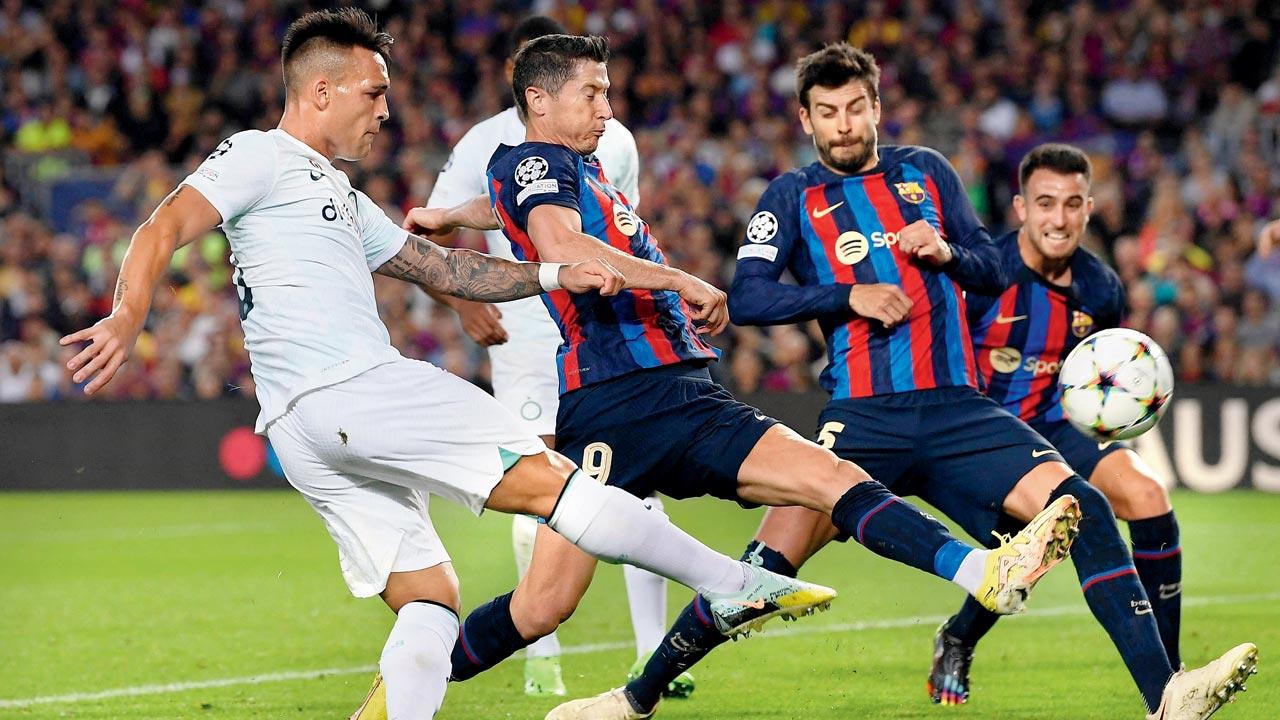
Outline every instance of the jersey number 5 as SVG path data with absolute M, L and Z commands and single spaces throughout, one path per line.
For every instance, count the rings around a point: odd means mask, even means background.
M 821 446 L 828 449 L 833 449 L 836 441 L 836 435 L 845 429 L 845 424 L 833 421 L 825 423 L 819 432 L 817 442 Z

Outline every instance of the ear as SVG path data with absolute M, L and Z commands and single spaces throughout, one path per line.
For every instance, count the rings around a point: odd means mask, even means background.
M 806 107 L 802 106 L 799 109 L 798 114 L 802 127 L 807 136 L 814 136 L 814 131 L 809 112 Z
M 549 94 L 543 89 L 531 86 L 525 89 L 525 97 L 529 115 L 534 116 L 541 117 L 546 115 L 551 98 Z
M 327 78 L 321 77 L 315 80 L 311 86 L 310 98 L 315 107 L 320 110 L 326 110 L 332 100 L 332 88 Z
M 1094 207 L 1094 198 L 1090 196 L 1086 198 L 1085 204 L 1085 208 L 1087 216 L 1092 214 Z M 1088 219 L 1086 216 L 1086 223 Z
M 873 103 L 873 111 L 874 121 L 877 126 L 879 125 L 881 118 L 881 105 L 880 101 L 877 96 Z
M 1024 197 L 1020 194 L 1014 196 L 1013 201 L 1013 207 L 1020 223 L 1025 223 L 1027 220 L 1027 209 Z

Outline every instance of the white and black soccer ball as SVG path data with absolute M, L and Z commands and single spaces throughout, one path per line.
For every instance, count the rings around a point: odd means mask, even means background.
M 1063 409 L 1070 423 L 1084 433 L 1103 441 L 1122 440 L 1138 436 L 1155 426 L 1171 399 L 1174 386 L 1173 371 L 1165 352 L 1148 336 L 1131 329 L 1113 328 L 1098 332 L 1085 339 L 1067 356 L 1061 368 L 1059 379 Z

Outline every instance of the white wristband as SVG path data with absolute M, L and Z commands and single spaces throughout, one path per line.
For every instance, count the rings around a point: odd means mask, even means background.
M 547 292 L 562 289 L 559 279 L 559 275 L 560 269 L 565 265 L 562 263 L 544 263 L 540 264 L 538 275 L 541 288 Z

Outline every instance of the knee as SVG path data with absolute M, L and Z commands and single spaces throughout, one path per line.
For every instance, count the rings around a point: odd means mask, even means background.
M 849 461 L 841 459 L 826 450 L 821 461 L 816 464 L 815 471 L 810 474 L 811 481 L 820 487 L 833 490 L 841 494 L 849 488 L 859 483 L 871 480 L 870 476 L 859 466 Z
M 1171 503 L 1167 489 L 1153 478 L 1137 476 L 1124 479 L 1117 487 L 1110 498 L 1118 518 L 1128 521 L 1144 519 L 1163 515 L 1171 511 Z
M 528 587 L 521 585 L 513 596 L 510 609 L 513 620 L 526 639 L 533 640 L 543 637 L 552 633 L 575 612 L 580 597 L 556 586 Z
M 556 631 L 559 626 L 570 617 L 576 609 L 576 602 L 563 598 L 558 598 L 553 595 L 540 598 L 538 602 L 525 604 L 519 609 L 517 625 L 523 634 L 533 636 L 525 638 L 530 640 L 544 637 Z M 513 615 L 517 609 L 513 607 Z
M 1078 476 L 1072 476 L 1062 483 L 1054 490 L 1051 499 L 1067 494 L 1074 496 L 1079 504 L 1082 522 L 1089 522 L 1098 521 L 1109 524 L 1114 527 L 1115 517 L 1110 503 L 1105 495 L 1096 488 Z

